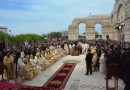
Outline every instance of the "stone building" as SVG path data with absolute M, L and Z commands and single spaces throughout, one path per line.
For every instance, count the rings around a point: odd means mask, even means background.
M 84 23 L 86 26 L 85 30 L 86 29 L 85 33 L 86 31 L 86 39 L 89 40 L 95 39 L 95 26 L 98 22 L 99 23 L 102 25 L 102 38 L 105 39 L 107 34 L 112 34 L 110 33 L 109 33 L 111 24 L 110 21 L 111 23 L 110 19 L 110 15 L 91 15 L 91 16 L 83 18 L 75 18 L 72 23 L 69 27 L 68 39 L 71 40 L 77 40 L 79 35 L 79 31 L 78 27 L 80 23 Z
M 113 8 L 113 10 L 111 14 L 111 30 L 113 33 L 112 37 L 115 41 L 116 40 L 124 41 L 122 40 L 126 41 L 130 41 L 130 0 L 116 0 L 116 2 Z
M 75 18 L 72 22 L 70 26 L 69 24 L 68 33 L 68 39 L 71 40 L 77 40 L 79 36 L 79 33 L 78 26 L 80 23 L 84 23 L 86 26 L 86 40 L 96 39 L 95 38 L 95 24 L 100 23 L 102 26 L 102 39 L 106 39 L 106 35 L 108 34 L 111 39 L 115 40 L 124 41 L 122 40 L 126 41 L 130 41 L 130 0 L 114 0 L 116 1 L 114 6 L 113 9 L 112 13 L 109 15 L 91 15 L 87 17 L 83 18 Z

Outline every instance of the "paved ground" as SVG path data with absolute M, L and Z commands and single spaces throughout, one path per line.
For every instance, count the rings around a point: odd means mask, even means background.
M 81 62 L 77 64 L 68 81 L 64 89 L 65 90 L 107 90 L 105 89 L 106 85 L 105 80 L 105 75 L 104 75 L 97 71 L 93 72 L 93 75 L 86 76 L 85 74 L 86 72 L 85 57 L 85 55 L 81 54 L 83 55 L 75 56 L 68 55 L 62 58 L 61 58 L 49 68 L 30 81 L 26 81 L 22 84 L 33 86 L 40 86 L 44 85 L 44 84 L 55 72 L 56 71 L 61 67 L 62 64 L 63 66 L 63 61 L 70 60 L 76 60 L 81 61 Z M 123 82 L 121 81 L 123 80 L 119 80 L 118 85 L 118 90 L 123 90 L 124 86 Z M 113 77 L 110 81 L 109 79 L 109 85 L 111 88 L 114 84 L 114 82 Z M 13 82 L 12 80 L 11 82 Z

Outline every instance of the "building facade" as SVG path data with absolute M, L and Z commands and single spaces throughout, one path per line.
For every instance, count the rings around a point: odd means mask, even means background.
M 125 41 L 130 41 L 130 0 L 116 0 L 116 2 L 113 8 L 113 10 L 111 14 L 111 31 L 113 32 L 113 36 L 112 34 L 114 40 Z M 117 27 L 119 28 L 116 28 Z
M 77 40 L 79 35 L 78 26 L 80 23 L 84 23 L 86 26 L 86 40 L 96 39 L 95 38 L 95 24 L 100 23 L 102 26 L 102 39 L 106 39 L 106 35 L 108 34 L 110 38 L 110 39 L 114 40 L 123 41 L 130 41 L 130 0 L 114 0 L 116 1 L 114 6 L 113 9 L 112 13 L 109 15 L 91 15 L 85 18 L 75 18 L 72 22 L 70 26 L 69 24 L 68 33 L 68 39 L 71 40 Z

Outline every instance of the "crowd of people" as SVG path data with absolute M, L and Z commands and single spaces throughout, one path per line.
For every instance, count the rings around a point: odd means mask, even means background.
M 21 83 L 26 79 L 31 79 L 36 76 L 44 70 L 51 66 L 54 63 L 62 57 L 66 55 L 66 53 L 61 47 L 60 49 L 60 45 L 58 45 L 60 42 L 56 44 L 56 42 L 41 42 L 43 43 L 33 42 L 35 43 L 31 43 L 19 45 L 15 45 L 1 48 L 0 53 L 0 74 L 2 74 L 2 80 L 4 80 L 4 77 L 5 75 L 8 81 L 12 79 L 17 83 Z
M 130 83 L 130 69 L 129 71 L 130 67 L 130 42 L 123 42 L 107 40 L 108 41 L 99 41 L 91 42 L 89 45 L 88 53 L 86 54 L 86 58 L 85 58 L 87 66 L 87 67 L 86 71 L 87 70 L 85 75 L 89 75 L 89 71 L 91 75 L 92 73 L 92 68 L 93 66 L 95 71 L 95 68 L 98 68 L 100 72 L 106 74 L 107 70 L 107 66 L 109 65 L 113 66 L 111 65 L 117 65 L 118 67 L 118 72 L 117 70 L 118 74 L 119 78 L 120 78 L 124 81 L 125 85 L 125 89 L 123 90 L 129 90 L 130 88 L 129 89 Z M 110 79 L 111 79 L 112 76 L 107 77 Z
M 52 41 L 54 40 L 43 42 L 34 42 L 26 44 L 16 45 L 9 46 L 7 47 L 1 48 L 0 55 L 0 63 L 4 68 L 4 70 L 0 70 L 2 74 L 3 72 L 7 77 L 9 79 L 13 79 L 17 82 L 18 81 L 17 78 L 19 77 L 29 79 L 34 77 L 41 72 L 46 69 L 54 63 L 61 57 L 65 56 L 66 55 L 73 55 L 73 53 L 84 54 L 86 54 L 86 58 L 85 58 L 87 66 L 86 67 L 86 75 L 92 74 L 93 69 L 94 70 L 99 70 L 100 72 L 105 74 L 108 63 L 109 64 L 113 63 L 118 64 L 119 68 L 119 76 L 122 80 L 123 79 L 127 86 L 129 85 L 127 85 L 130 81 L 130 73 L 128 69 L 129 69 L 130 56 L 130 42 L 122 42 L 110 40 L 96 40 L 98 41 L 92 40 L 87 41 L 85 40 L 80 40 L 74 41 L 66 40 L 58 39 L 60 40 Z

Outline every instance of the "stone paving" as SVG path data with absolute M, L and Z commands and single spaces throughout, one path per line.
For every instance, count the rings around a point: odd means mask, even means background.
M 82 55 L 76 56 L 74 56 L 68 55 L 62 58 L 61 58 L 49 68 L 31 80 L 27 80 L 23 83 L 24 85 L 37 86 L 43 86 L 44 84 L 55 72 L 56 71 L 61 67 L 64 61 L 69 60 L 76 60 L 81 61 L 81 62 L 77 64 L 68 81 L 64 89 L 65 90 L 106 90 L 106 82 L 104 78 L 105 78 L 105 75 L 100 73 L 101 72 L 95 71 L 94 71 L 92 75 L 87 76 L 86 74 L 85 76 L 86 70 L 85 56 L 83 53 Z M 123 90 L 124 86 L 124 85 L 123 81 L 119 79 L 118 84 L 118 90 Z M 109 86 L 112 87 L 114 86 L 114 82 L 113 77 L 110 81 L 109 79 Z M 12 82 L 14 81 L 9 81 Z M 1 75 L 0 77 L 1 79 Z

